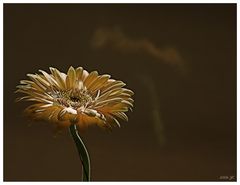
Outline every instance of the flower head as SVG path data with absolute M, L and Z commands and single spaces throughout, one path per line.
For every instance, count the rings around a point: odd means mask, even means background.
M 17 99 L 17 101 L 25 100 L 35 102 L 25 109 L 25 113 L 34 120 L 43 120 L 55 123 L 59 126 L 68 126 L 74 123 L 80 128 L 83 128 L 89 125 L 96 124 L 105 128 L 110 128 L 113 126 L 120 126 L 117 117 L 126 121 L 129 119 L 125 113 L 126 112 L 133 107 L 133 99 L 130 97 L 134 94 L 130 89 L 123 88 L 126 84 L 118 80 L 110 79 L 110 75 L 98 75 L 97 70 L 89 73 L 81 67 L 76 68 L 70 67 L 66 75 L 55 68 L 50 67 L 51 74 L 39 69 L 40 74 L 26 74 L 31 80 L 21 80 L 16 92 L 20 92 L 26 95 Z

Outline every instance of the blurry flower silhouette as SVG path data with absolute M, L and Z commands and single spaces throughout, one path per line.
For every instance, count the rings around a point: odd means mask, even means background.
M 184 67 L 183 59 L 178 50 L 174 47 L 165 47 L 159 48 L 161 47 L 156 46 L 156 44 L 150 40 L 146 38 L 142 38 L 134 39 L 125 35 L 125 34 L 121 29 L 117 28 L 106 28 L 102 27 L 100 28 L 99 28 L 95 31 L 93 36 L 91 42 L 92 47 L 97 49 L 106 47 L 110 47 L 122 52 L 128 52 L 128 53 L 132 52 L 137 53 L 137 52 L 146 53 L 150 56 L 155 58 L 157 62 L 158 61 L 163 62 L 169 64 L 173 66 Z
M 17 101 L 25 100 L 26 101 L 32 101 L 35 103 L 25 108 L 25 113 L 31 118 L 35 120 L 43 120 L 53 122 L 59 126 L 68 127 L 73 123 L 77 125 L 77 127 L 81 129 L 93 124 L 96 124 L 101 127 L 110 128 L 113 126 L 120 126 L 120 125 L 117 119 L 118 118 L 128 121 L 128 116 L 123 112 L 126 112 L 133 107 L 132 91 L 122 87 L 126 85 L 122 81 L 110 79 L 110 75 L 98 75 L 97 70 L 89 73 L 81 67 L 76 68 L 70 67 L 66 75 L 55 68 L 50 67 L 51 75 L 40 69 L 41 74 L 26 74 L 31 80 L 21 80 L 19 85 L 17 86 L 18 90 L 16 92 L 24 93 L 26 95 L 17 99 Z

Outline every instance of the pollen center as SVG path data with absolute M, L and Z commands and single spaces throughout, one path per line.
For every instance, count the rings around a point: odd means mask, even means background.
M 80 107 L 86 107 L 92 102 L 92 98 L 91 95 L 87 94 L 89 93 L 83 90 L 79 90 L 75 89 L 73 90 L 57 91 L 52 91 L 50 94 L 54 99 L 56 103 L 57 103 L 63 106 L 67 107 L 71 107 L 76 109 Z
M 70 99 L 72 102 L 80 102 L 81 100 L 79 97 L 75 96 L 71 96 Z

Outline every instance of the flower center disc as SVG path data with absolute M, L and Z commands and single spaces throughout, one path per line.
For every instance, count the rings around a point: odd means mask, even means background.
M 75 96 L 71 96 L 70 99 L 72 102 L 79 102 L 81 99 L 80 98 Z
M 72 107 L 76 109 L 80 107 L 85 107 L 91 103 L 92 101 L 92 97 L 87 92 L 80 90 L 67 90 L 69 91 L 64 91 L 52 92 L 52 97 L 54 97 L 55 101 L 61 105 L 67 107 Z

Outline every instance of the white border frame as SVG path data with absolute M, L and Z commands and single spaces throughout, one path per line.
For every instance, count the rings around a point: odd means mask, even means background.
M 1 126 L 2 130 L 0 133 L 0 137 L 3 139 L 3 48 L 3 4 L 6 3 L 167 3 L 165 4 L 174 3 L 198 3 L 205 3 L 209 4 L 214 3 L 237 3 L 237 1 L 235 0 L 204 0 L 198 1 L 182 0 L 184 1 L 176 0 L 161 1 L 151 0 L 148 1 L 144 0 L 120 0 L 122 1 L 107 0 L 103 1 L 99 0 L 90 0 L 86 1 L 72 0 L 67 1 L 61 0 L 55 1 L 57 0 L 27 0 L 23 1 L 17 0 L 2 0 L 4 1 L 0 4 L 0 8 L 1 12 L 0 15 L 0 19 L 2 23 L 0 26 L 0 34 L 2 35 L 1 39 L 0 52 L 1 59 L 0 76 L 1 84 L 0 93 L 1 99 L 0 101 L 1 105 L 0 118 L 2 122 Z M 195 184 L 204 184 L 219 185 L 226 184 L 226 182 L 90 182 L 95 184 L 95 183 L 103 185 L 111 183 L 118 184 L 137 184 L 146 185 L 150 183 L 153 184 L 166 184 L 170 185 L 175 184 L 186 185 L 186 184 L 190 185 L 194 183 Z M 85 183 L 87 182 L 5 182 L 3 183 L 12 184 L 23 184 L 21 185 L 30 184 L 70 184 L 68 183 L 74 184 Z M 0 163 L 2 164 L 2 168 L 0 168 L 0 174 L 1 182 L 3 182 L 3 152 L 0 152 Z M 237 75 L 237 87 L 239 87 L 239 83 L 240 78 L 238 74 Z M 237 19 L 237 30 L 239 30 L 240 29 L 239 24 L 239 19 Z M 0 142 L 0 146 L 3 151 L 3 140 Z M 240 48 L 237 47 L 237 54 L 240 53 Z M 237 110 L 237 115 L 239 115 L 240 114 L 240 110 L 238 108 Z M 240 173 L 238 169 L 237 172 L 237 177 L 239 177 Z M 239 105 L 240 101 L 237 97 L 237 105 Z M 237 43 L 238 45 L 240 40 L 237 36 Z M 240 150 L 237 146 L 237 153 L 238 155 Z M 240 68 L 238 64 L 237 67 L 237 72 L 238 72 Z M 239 167 L 239 160 L 237 160 L 237 167 Z M 233 184 L 237 184 L 237 182 L 227 182 Z M 237 125 L 237 133 L 239 133 L 239 128 Z M 239 138 L 237 135 L 237 143 L 239 143 Z M 239 9 L 239 4 L 237 4 L 237 9 Z M 239 17 L 240 16 L 238 12 L 237 13 L 237 17 Z

